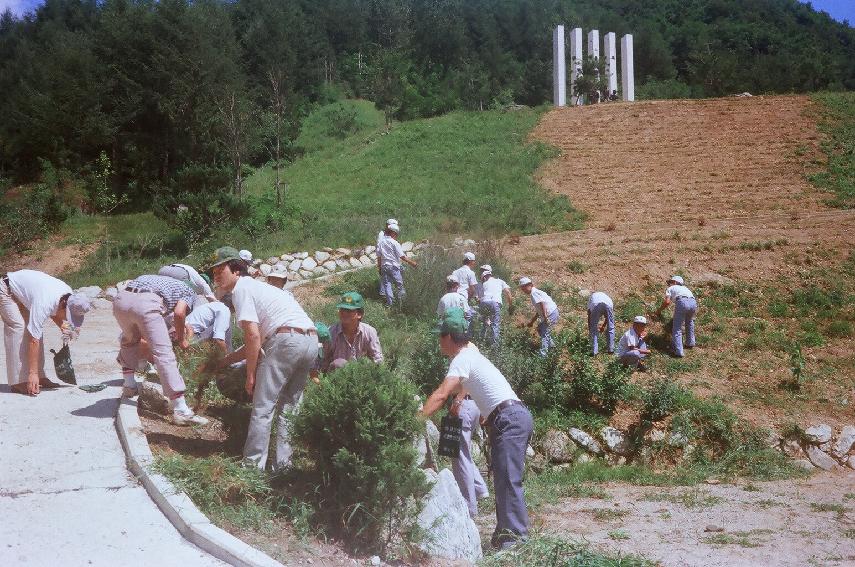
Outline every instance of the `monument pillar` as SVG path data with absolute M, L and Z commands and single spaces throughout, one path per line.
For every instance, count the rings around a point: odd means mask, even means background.
M 583 93 L 576 93 L 575 80 L 581 75 L 583 58 L 582 53 L 583 37 L 581 28 L 574 28 L 571 32 L 570 40 L 571 58 L 571 105 L 581 105 Z
M 608 91 L 606 97 L 608 100 L 617 89 L 617 64 L 616 37 L 614 32 L 610 32 L 604 35 L 604 45 L 605 71 Z
M 566 106 L 566 72 L 565 49 L 565 37 L 563 24 L 555 27 L 553 34 L 553 94 L 554 106 L 559 107 Z
M 600 56 L 600 43 L 599 30 L 589 30 L 587 37 L 587 57 L 599 60 Z M 596 100 L 587 101 L 591 104 L 598 103 L 602 100 L 602 94 L 598 90 L 590 95 L 596 98 Z M 599 78 L 599 68 L 595 72 L 595 77 Z
M 633 35 L 627 34 L 621 38 L 621 76 L 623 101 L 634 101 L 634 73 L 633 50 Z

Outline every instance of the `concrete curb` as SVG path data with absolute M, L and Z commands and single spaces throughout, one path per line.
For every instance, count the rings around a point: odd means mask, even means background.
M 185 493 L 181 492 L 165 477 L 151 470 L 153 456 L 144 433 L 137 409 L 137 401 L 122 398 L 116 418 L 116 428 L 127 459 L 129 469 L 141 481 L 149 495 L 182 536 L 215 557 L 232 565 L 242 567 L 285 567 L 261 551 L 249 545 L 213 524 L 193 503 Z

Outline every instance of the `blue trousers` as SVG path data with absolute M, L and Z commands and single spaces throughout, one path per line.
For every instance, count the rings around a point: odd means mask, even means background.
M 393 290 L 393 284 L 397 291 L 397 298 L 399 302 L 402 302 L 405 296 L 405 291 L 403 281 L 402 270 L 401 266 L 396 266 L 384 263 L 381 267 L 381 282 L 383 286 L 383 292 L 382 294 L 386 301 L 387 305 L 391 306 L 395 299 L 395 293 Z
M 459 408 L 458 416 L 462 422 L 462 438 L 460 444 L 459 456 L 453 460 L 452 471 L 462 494 L 467 503 L 469 514 L 474 519 L 477 515 L 477 499 L 488 495 L 488 488 L 479 470 L 472 459 L 471 448 L 471 441 L 473 432 L 479 425 L 480 412 L 474 401 L 468 399 L 463 401 Z
M 483 342 L 486 338 L 489 345 L 497 345 L 499 341 L 501 320 L 501 303 L 490 301 L 482 301 L 480 304 L 481 322 L 482 323 L 480 336 Z
M 621 364 L 634 368 L 638 367 L 639 363 L 645 359 L 646 355 L 634 350 L 635 351 L 630 351 L 620 356 L 619 360 Z
M 694 321 L 697 311 L 698 306 L 695 298 L 679 297 L 675 303 L 675 307 L 672 330 L 672 347 L 675 355 L 682 357 L 684 352 L 682 337 L 683 329 L 685 325 L 686 339 L 686 345 L 690 348 L 694 347 L 696 342 Z
M 523 484 L 526 450 L 533 432 L 533 421 L 530 411 L 523 405 L 514 405 L 499 412 L 489 425 L 488 432 L 490 442 L 496 506 L 497 524 L 492 538 L 494 546 L 500 547 L 508 542 L 528 536 L 529 520 L 524 494 Z
M 588 310 L 588 324 L 589 336 L 592 347 L 592 352 L 594 355 L 598 354 L 598 325 L 601 318 L 605 317 L 607 322 L 608 344 L 608 352 L 614 352 L 614 338 L 615 334 L 614 315 L 613 307 L 605 303 L 598 303 Z
M 539 352 L 540 356 L 545 357 L 549 349 L 554 346 L 554 341 L 551 335 L 551 327 L 556 324 L 559 316 L 559 310 L 556 308 L 553 312 L 548 315 L 547 321 L 539 320 L 537 330 L 541 340 L 541 348 Z

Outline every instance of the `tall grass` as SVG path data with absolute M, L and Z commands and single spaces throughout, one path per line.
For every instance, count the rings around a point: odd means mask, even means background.
M 809 176 L 809 180 L 819 188 L 832 192 L 836 195 L 831 201 L 832 206 L 843 208 L 855 208 L 855 92 L 839 92 L 837 93 L 819 93 L 812 95 L 813 99 L 821 103 L 823 110 L 818 127 L 825 136 L 821 147 L 827 158 L 825 170 Z

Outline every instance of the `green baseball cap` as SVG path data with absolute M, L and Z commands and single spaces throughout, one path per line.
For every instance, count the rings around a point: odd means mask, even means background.
M 434 331 L 437 334 L 463 334 L 467 331 L 468 326 L 463 309 L 457 308 L 452 308 L 447 310 Z
M 318 340 L 321 342 L 326 342 L 331 341 L 331 336 L 329 328 L 326 324 L 319 322 L 315 322 L 315 327 L 317 332 Z
M 237 249 L 229 246 L 227 246 L 218 248 L 215 252 L 209 259 L 209 269 L 233 260 L 242 260 Z
M 357 292 L 353 291 L 342 294 L 339 303 L 335 306 L 339 309 L 353 310 L 360 309 L 364 309 L 364 298 Z

